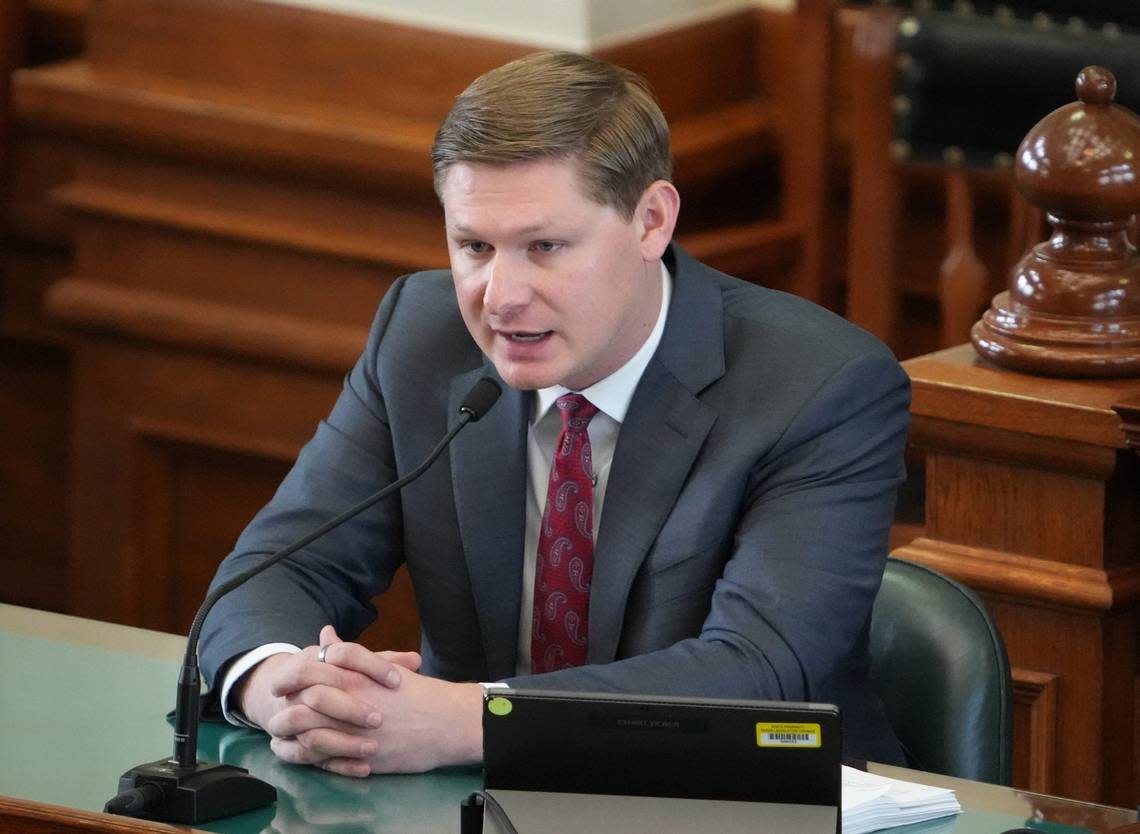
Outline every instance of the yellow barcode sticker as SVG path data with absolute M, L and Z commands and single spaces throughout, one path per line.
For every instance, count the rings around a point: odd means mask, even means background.
M 806 747 L 817 748 L 821 746 L 821 725 L 813 723 L 777 723 L 761 722 L 756 724 L 756 734 L 758 747 Z

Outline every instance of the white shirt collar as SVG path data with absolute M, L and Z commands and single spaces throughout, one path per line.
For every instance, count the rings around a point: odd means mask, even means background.
M 663 335 L 671 294 L 672 281 L 668 270 L 662 261 L 661 266 L 661 305 L 655 325 L 642 347 L 618 370 L 580 392 L 602 412 L 619 423 L 623 421 L 637 384 L 655 352 Z M 536 390 L 534 405 L 534 423 L 540 421 L 560 396 L 570 392 L 569 388 L 559 385 Z

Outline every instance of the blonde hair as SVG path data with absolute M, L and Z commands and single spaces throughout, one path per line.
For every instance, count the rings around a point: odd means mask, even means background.
M 441 196 L 443 182 L 450 167 L 463 162 L 497 165 L 540 159 L 572 159 L 578 162 L 583 183 L 590 197 L 600 204 L 610 206 L 629 219 L 645 189 L 655 180 L 670 180 L 672 171 L 668 126 L 645 81 L 635 73 L 589 56 L 566 52 L 540 52 L 511 62 L 479 76 L 457 99 L 438 131 L 431 151 L 436 193 Z

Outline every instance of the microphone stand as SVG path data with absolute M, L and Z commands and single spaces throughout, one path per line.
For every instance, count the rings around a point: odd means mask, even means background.
M 200 676 L 197 651 L 201 629 L 208 613 L 219 599 L 258 574 L 288 557 L 422 475 L 436 460 L 462 428 L 480 418 L 498 398 L 501 388 L 492 380 L 485 377 L 477 382 L 461 404 L 459 419 L 420 465 L 406 475 L 356 504 L 292 544 L 288 545 L 256 565 L 224 582 L 207 595 L 197 612 L 188 635 L 187 645 L 178 679 L 173 757 L 137 766 L 123 774 L 119 782 L 119 793 L 105 804 L 104 812 L 184 824 L 195 824 L 259 808 L 277 801 L 277 789 L 240 767 L 197 760 L 197 748 L 200 705 Z

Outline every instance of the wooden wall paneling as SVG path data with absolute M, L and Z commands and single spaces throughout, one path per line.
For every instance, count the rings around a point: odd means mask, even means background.
M 141 600 L 140 620 L 144 627 L 175 633 L 186 632 L 201 601 L 199 590 L 207 586 L 221 558 L 228 553 L 250 517 L 269 500 L 295 458 L 297 449 L 290 445 L 214 433 L 198 425 L 131 420 L 128 428 L 131 449 L 130 480 L 136 490 L 131 497 L 132 530 L 129 537 L 130 561 L 143 567 L 131 595 Z
M 26 0 L 26 2 L 9 4 L 23 6 L 26 12 L 26 53 L 29 64 L 39 64 L 74 56 L 83 51 L 85 24 L 91 0 Z
M 67 550 L 69 530 L 67 519 L 70 356 L 65 349 L 0 335 L 0 480 L 0 571 L 4 602 L 52 610 L 66 609 Z
M 186 632 L 211 576 L 247 522 L 271 496 L 299 450 L 339 392 L 341 375 L 292 369 L 264 363 L 203 356 L 199 350 L 164 350 L 118 337 L 87 340 L 77 351 L 83 366 L 77 374 L 76 408 L 88 410 L 76 420 L 75 495 L 72 512 L 79 535 L 72 548 L 70 610 L 81 615 L 178 633 Z M 382 617 L 366 634 L 370 645 L 418 647 L 418 621 L 409 583 L 401 576 L 393 592 L 377 603 Z
M 25 33 L 25 8 L 19 3 L 5 3 L 0 6 L 0 173 L 6 174 L 10 155 L 11 131 L 10 87 L 12 73 L 23 60 Z M 0 197 L 8 188 L 0 186 Z M 8 180 L 4 177 L 5 186 Z
M 783 127 L 782 102 L 758 82 L 757 55 L 764 54 L 765 26 L 780 28 L 789 15 L 760 16 L 748 9 L 683 29 L 598 51 L 599 56 L 636 70 L 648 79 L 670 123 L 675 178 L 682 195 L 683 208 L 678 228 L 678 239 L 693 256 L 740 277 L 792 290 L 802 245 L 799 229 L 779 216 L 782 200 L 775 188 L 767 185 L 766 172 L 781 155 L 779 137 Z M 675 72 L 678 66 L 700 67 L 700 72 Z
M 1140 460 L 1128 450 L 1112 405 L 1137 389 L 1138 380 L 1080 381 L 1036 378 L 1002 371 L 979 360 L 968 345 L 905 362 L 913 384 L 911 442 L 926 453 L 926 532 L 893 554 L 940 569 L 984 595 L 1005 639 L 1013 666 L 1019 670 L 1021 736 L 1015 738 L 1019 785 L 1085 799 L 1129 806 L 1136 800 L 1135 728 L 1140 621 L 1140 507 Z M 1027 686 L 1047 679 L 1032 676 L 1047 675 L 1056 695 L 1026 713 Z M 1055 709 L 1055 721 L 1041 711 Z
M 1014 782 L 1036 792 L 1050 794 L 1054 792 L 1053 783 L 1054 763 L 1056 756 L 1058 679 L 1055 674 L 1015 667 L 1012 671 L 1014 699 L 1014 737 L 1021 740 L 1014 748 Z
M 900 194 L 900 183 L 895 163 L 888 151 L 892 137 L 891 101 L 894 93 L 894 43 L 899 14 L 890 9 L 874 9 L 861 16 L 853 29 L 849 71 L 854 93 L 851 104 L 851 156 L 850 184 L 851 206 L 848 233 L 847 291 L 845 316 L 897 349 L 896 319 L 901 295 L 895 277 L 894 267 Z
M 757 102 L 760 98 L 753 61 L 756 24 L 752 10 L 743 10 L 684 27 L 597 50 L 598 57 L 630 68 L 650 81 L 654 95 L 670 122 L 697 113 L 714 112 L 744 101 Z
M 800 231 L 800 251 L 792 286 L 794 292 L 821 304 L 827 298 L 823 254 L 830 242 L 826 236 L 828 199 L 830 193 L 829 86 L 832 70 L 831 62 L 834 0 L 800 0 L 796 14 L 783 17 L 792 23 L 791 37 L 783 40 L 794 44 L 794 58 L 784 64 L 784 73 L 767 70 L 764 77 L 771 79 L 772 97 L 780 103 L 781 164 L 784 174 L 781 199 L 786 220 Z M 773 28 L 768 17 L 769 26 L 757 25 L 760 32 Z
M 633 67 L 650 79 L 672 124 L 677 181 L 685 201 L 678 237 L 692 254 L 718 268 L 754 281 L 785 289 L 818 301 L 824 300 L 822 256 L 827 180 L 827 89 L 831 4 L 812 0 L 792 15 L 753 9 L 706 24 L 602 52 L 603 57 Z M 701 73 L 671 73 L 672 67 L 699 63 Z M 778 186 L 770 182 L 767 172 L 778 161 Z M 732 222 L 714 222 L 719 212 Z M 750 211 L 736 212 L 739 205 L 749 205 Z
M 11 76 L 16 67 L 68 52 L 75 44 L 63 42 L 60 28 L 69 19 L 65 11 L 46 16 L 42 3 L 0 3 L 0 285 L 0 478 L 0 568 L 4 577 L 0 598 L 8 602 L 54 610 L 66 610 L 68 534 L 67 513 L 71 365 L 66 333 L 43 317 L 40 307 L 44 288 L 65 272 L 68 255 L 65 231 L 44 208 L 46 190 L 63 179 L 66 166 L 58 143 L 42 142 L 17 119 L 9 100 Z
M 140 76 L 188 82 L 231 95 L 248 95 L 255 99 L 318 103 L 330 109 L 397 115 L 437 125 L 457 94 L 478 74 L 532 50 L 526 45 L 440 32 L 379 20 L 276 4 L 206 0 L 102 0 L 94 5 L 89 22 L 87 62 L 99 76 L 132 82 Z

